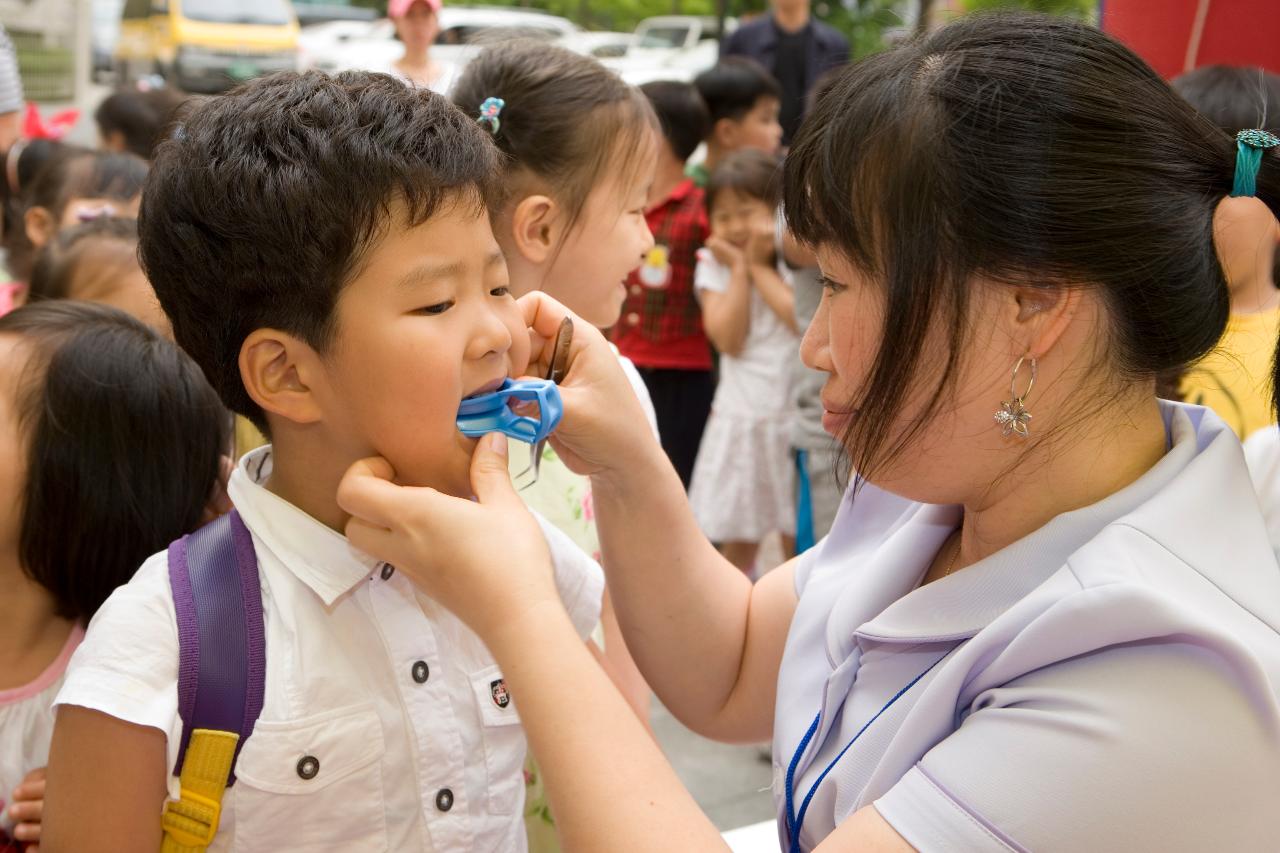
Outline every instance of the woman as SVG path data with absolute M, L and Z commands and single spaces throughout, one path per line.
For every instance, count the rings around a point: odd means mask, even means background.
M 851 66 L 807 118 L 788 159 L 787 214 L 797 234 L 816 249 L 828 291 L 801 347 L 806 363 L 827 373 L 824 421 L 860 474 L 826 541 L 752 586 L 699 536 L 676 477 L 649 435 L 601 337 L 579 322 L 557 445 L 569 465 L 591 475 L 608 580 L 630 649 L 657 695 L 690 728 L 721 740 L 774 739 L 774 789 L 784 850 L 1272 849 L 1280 824 L 1271 802 L 1280 790 L 1280 578 L 1236 438 L 1209 410 L 1156 400 L 1155 376 L 1208 352 L 1224 329 L 1229 296 L 1212 241 L 1214 211 L 1237 179 L 1255 178 L 1258 198 L 1280 210 L 1280 164 L 1276 152 L 1238 143 L 1198 116 L 1126 48 L 1085 25 L 1036 15 L 965 18 L 922 40 Z M 484 637 L 499 662 L 541 765 L 566 850 L 716 849 L 723 843 L 582 650 L 554 599 L 545 549 L 506 480 L 497 446 L 483 441 L 472 466 L 477 503 L 396 487 L 380 459 L 355 465 L 340 491 L 353 543 L 405 569 Z M 528 298 L 525 315 L 538 338 L 549 339 L 564 311 L 549 300 Z
M 431 60 L 429 50 L 440 31 L 438 16 L 442 5 L 441 0 L 392 0 L 388 5 L 388 16 L 394 23 L 397 37 L 404 45 L 404 55 L 392 64 L 391 73 L 412 86 L 429 89 L 447 95 L 456 74 L 453 67 Z

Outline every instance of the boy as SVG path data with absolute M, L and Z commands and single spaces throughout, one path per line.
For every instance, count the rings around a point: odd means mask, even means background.
M 253 539 L 263 593 L 266 657 L 263 709 L 236 762 L 211 850 L 523 850 L 523 740 L 513 698 L 483 644 L 457 619 L 415 590 L 401 573 L 352 549 L 341 533 L 347 520 L 334 499 L 339 480 L 355 459 L 384 456 L 401 481 L 466 496 L 472 443 L 455 429 L 458 402 L 525 370 L 530 343 L 485 211 L 498 158 L 483 129 L 443 98 L 376 74 L 286 74 L 265 78 L 196 107 L 158 151 L 139 222 L 142 261 L 181 344 L 201 366 L 227 405 L 252 421 L 275 442 L 244 457 L 228 490 Z M 173 771 L 183 726 L 177 712 L 177 636 L 165 554 L 150 558 L 95 616 L 61 692 L 48 781 L 44 843 L 51 849 L 157 849 L 163 801 L 178 794 Z M 602 580 L 596 566 L 545 524 L 565 605 L 584 634 L 598 622 Z
M 755 148 L 771 154 L 778 153 L 783 133 L 779 118 L 782 91 L 776 81 L 762 66 L 750 59 L 730 56 L 722 59 L 717 65 L 697 76 L 694 83 L 709 111 L 711 124 L 706 139 L 706 155 L 702 163 L 690 165 L 687 172 L 699 187 L 705 187 L 710 175 L 728 154 L 743 148 Z
M 692 289 L 695 254 L 705 241 L 708 231 L 703 192 L 684 172 L 686 160 L 706 136 L 710 125 L 707 108 L 694 85 L 660 80 L 640 87 L 656 111 L 663 135 L 645 219 L 656 243 L 642 266 L 627 277 L 628 294 L 612 338 L 622 354 L 635 362 L 652 398 L 662 444 L 687 489 L 714 391 L 710 345 L 703 329 L 701 311 Z

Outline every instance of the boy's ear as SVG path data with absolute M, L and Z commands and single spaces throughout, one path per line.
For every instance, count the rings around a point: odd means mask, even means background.
M 739 147 L 740 123 L 732 118 L 725 117 L 718 120 L 713 124 L 711 140 L 723 150 L 734 150 Z
M 24 213 L 24 225 L 27 237 L 31 244 L 38 249 L 47 244 L 56 232 L 56 224 L 51 211 L 41 206 L 33 206 Z
M 547 195 L 530 195 L 520 200 L 513 211 L 511 219 L 514 244 L 517 250 L 526 261 L 535 264 L 545 263 L 551 258 L 559 239 L 559 205 Z
M 322 408 L 315 392 L 316 384 L 324 381 L 324 374 L 319 355 L 308 345 L 288 333 L 266 328 L 253 331 L 242 344 L 239 356 L 239 366 L 243 384 L 251 399 L 266 412 L 279 416 L 297 424 L 310 424 L 322 420 Z

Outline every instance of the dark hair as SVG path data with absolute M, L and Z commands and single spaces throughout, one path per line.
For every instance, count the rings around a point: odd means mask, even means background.
M 101 136 L 105 138 L 114 133 L 121 133 L 126 150 L 144 159 L 150 160 L 162 133 L 188 95 L 173 88 L 162 87 L 143 91 L 136 88 L 127 88 L 110 95 L 101 102 L 93 114 Z
M 249 333 L 264 327 L 281 329 L 323 352 L 332 341 L 336 300 L 365 254 L 386 229 L 395 202 L 407 207 L 407 225 L 418 225 L 457 202 L 483 213 L 498 169 L 498 154 L 481 128 L 440 95 L 409 87 L 385 74 L 351 72 L 332 77 L 319 72 L 285 72 L 257 80 L 183 111 L 178 127 L 158 148 L 139 216 L 140 254 L 144 268 L 172 325 L 176 341 L 199 363 L 227 406 L 267 432 L 265 416 L 245 390 L 238 367 L 239 350 Z
M 67 148 L 58 152 L 42 166 L 20 196 L 20 210 L 15 212 L 18 218 L 6 244 L 9 271 L 17 280 L 26 280 L 30 275 L 36 249 L 28 239 L 23 219 L 25 212 L 35 207 L 45 208 L 56 222 L 60 220 L 68 204 L 75 198 L 106 198 L 129 202 L 141 193 L 148 171 L 147 163 L 135 155 Z
M 652 81 L 639 87 L 649 101 L 655 112 L 663 135 L 677 159 L 683 161 L 689 158 L 709 133 L 710 125 L 709 111 L 697 89 L 690 83 L 675 81 Z
M 553 192 L 569 213 L 570 226 L 575 223 L 590 193 L 620 154 L 624 163 L 633 164 L 645 141 L 644 131 L 657 125 L 651 108 L 642 94 L 594 59 L 543 42 L 520 39 L 488 47 L 467 64 L 452 92 L 453 102 L 474 121 L 483 103 L 492 96 L 506 101 L 500 115 L 500 128 L 492 137 L 505 156 L 507 197 L 520 190 L 521 175 L 531 176 Z
M 19 558 L 25 572 L 53 594 L 61 616 L 86 623 L 114 588 L 126 582 L 144 559 L 197 527 L 220 479 L 221 457 L 229 441 L 227 418 L 211 388 L 191 360 L 171 343 L 122 311 L 91 303 L 62 301 L 26 306 L 0 318 L 0 333 L 20 337 L 33 351 L 22 374 L 17 409 L 26 444 L 26 481 L 22 501 Z
M 1257 68 L 1214 65 L 1200 68 L 1177 77 L 1171 83 L 1173 89 L 1190 103 L 1196 110 L 1225 131 L 1233 135 L 1240 130 L 1258 128 L 1276 131 L 1280 130 L 1280 75 Z
M 906 46 L 875 55 L 849 67 L 804 122 L 787 163 L 785 208 L 792 229 L 804 242 L 829 246 L 880 283 L 887 297 L 880 347 L 844 439 L 854 468 L 863 478 L 902 450 L 946 403 L 964 351 L 970 278 L 978 274 L 1009 283 L 1097 287 L 1109 311 L 1109 362 L 1124 376 L 1144 378 L 1194 361 L 1216 345 L 1228 316 L 1228 292 L 1212 239 L 1215 204 L 1232 189 L 1235 141 L 1197 113 L 1129 49 L 1092 27 L 1062 18 L 1018 13 L 968 16 Z M 919 373 L 922 347 L 931 328 L 949 335 L 948 354 L 928 371 L 938 379 L 925 412 L 894 442 L 887 428 Z M 1280 160 L 1273 151 L 1264 157 L 1258 193 L 1274 210 L 1280 207 Z
M 715 200 L 720 192 L 727 189 L 762 201 L 772 209 L 777 207 L 781 200 L 781 164 L 777 156 L 755 149 L 742 149 L 727 156 L 710 175 L 705 191 L 705 200 L 708 213 L 714 210 Z
M 136 265 L 137 228 L 135 220 L 121 217 L 101 217 L 60 231 L 53 240 L 40 251 L 33 267 L 29 283 L 28 299 L 33 302 L 45 299 L 63 299 L 72 297 L 72 288 L 79 266 L 86 256 L 106 244 L 114 244 L 116 260 L 129 260 Z M 95 263 L 102 263 L 106 260 L 100 254 L 90 255 Z
M 766 69 L 753 59 L 740 56 L 723 57 L 715 66 L 697 75 L 694 84 L 708 107 L 712 130 L 717 122 L 725 118 L 738 121 L 751 111 L 761 99 L 767 97 L 781 100 L 782 92 L 778 83 Z
M 5 154 L 5 178 L 0 184 L 0 197 L 3 201 L 3 227 L 0 231 L 0 244 L 12 253 L 14 246 L 26 243 L 24 213 L 22 201 L 23 194 L 40 170 L 52 160 L 71 150 L 88 151 L 55 140 L 41 139 L 28 140 L 18 139 Z

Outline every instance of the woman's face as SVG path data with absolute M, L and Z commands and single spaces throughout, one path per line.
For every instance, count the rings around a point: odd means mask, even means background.
M 1025 438 L 1004 435 L 993 415 L 1010 395 L 1010 372 L 1022 352 L 1017 302 L 1008 287 L 979 283 L 971 288 L 969 320 L 954 384 L 937 410 L 896 457 L 871 472 L 872 483 L 910 499 L 933 503 L 968 503 L 1018 460 Z M 884 287 L 828 246 L 816 250 L 820 269 L 827 282 L 821 305 L 801 344 L 803 362 L 829 375 L 821 393 L 824 430 L 841 439 L 854 418 L 881 344 L 886 307 Z M 891 447 L 925 416 L 950 352 L 949 332 L 930 328 L 902 403 L 889 421 L 881 426 Z M 1019 377 L 1019 389 L 1024 388 L 1029 371 L 1025 366 Z M 1036 411 L 1036 395 L 1028 399 L 1028 409 Z
M 414 2 L 403 16 L 394 20 L 398 37 L 405 44 L 406 53 L 425 53 L 434 42 L 439 32 L 438 17 L 426 2 Z

